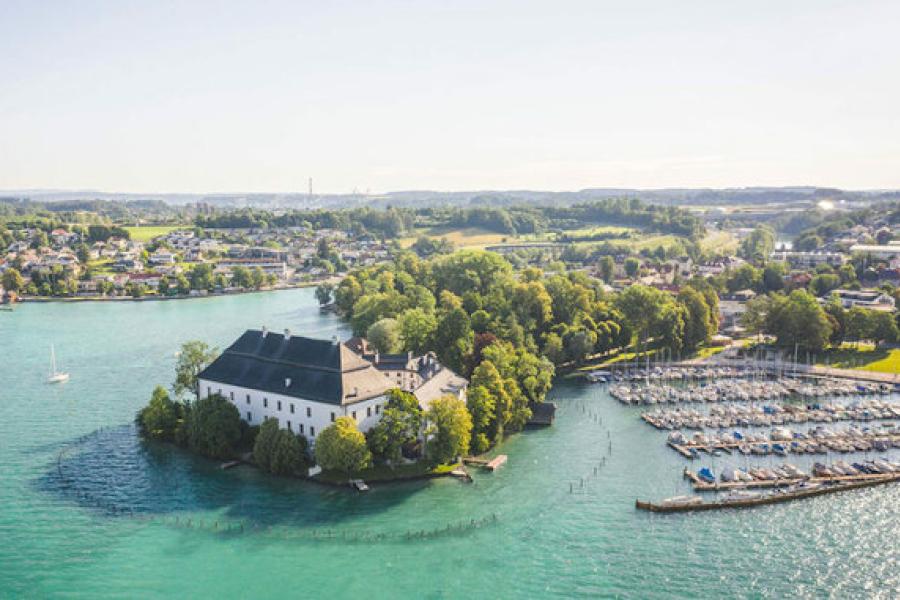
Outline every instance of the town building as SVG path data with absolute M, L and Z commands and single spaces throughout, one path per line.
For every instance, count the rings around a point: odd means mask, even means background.
M 826 264 L 833 267 L 838 267 L 844 264 L 846 258 L 845 254 L 838 252 L 810 252 L 779 250 L 771 253 L 769 258 L 773 261 L 785 262 L 795 269 L 803 269 L 814 268 L 821 264 Z
M 844 308 L 849 309 L 855 307 L 892 312 L 895 307 L 895 299 L 879 290 L 853 290 L 839 289 L 831 292 L 829 296 L 838 298 Z
M 303 435 L 312 443 L 320 432 L 341 416 L 353 417 L 361 431 L 367 431 L 379 421 L 389 391 L 394 385 L 369 362 L 356 354 L 336 339 L 330 341 L 294 336 L 287 330 L 281 334 L 263 330 L 248 330 L 198 375 L 198 398 L 220 393 L 237 407 L 243 420 L 252 425 L 259 425 L 267 418 L 276 418 L 281 427 Z
M 433 400 L 449 394 L 464 400 L 468 381 L 440 364 L 432 353 L 423 356 L 362 354 L 370 348 L 363 338 L 354 338 L 345 343 L 294 336 L 287 330 L 282 334 L 263 330 L 248 330 L 198 376 L 198 398 L 220 393 L 237 407 L 243 420 L 252 425 L 259 425 L 267 418 L 277 418 L 280 427 L 304 435 L 311 444 L 320 432 L 340 416 L 352 417 L 361 431 L 366 432 L 380 421 L 389 390 L 397 388 L 414 393 L 422 410 L 427 410 Z

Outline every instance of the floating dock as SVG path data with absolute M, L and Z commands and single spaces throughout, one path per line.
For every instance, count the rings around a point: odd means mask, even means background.
M 900 474 L 886 476 L 880 475 L 868 480 L 824 486 L 813 489 L 773 494 L 757 498 L 724 500 L 705 502 L 674 504 L 655 504 L 651 502 L 635 501 L 635 507 L 640 510 L 663 513 L 685 512 L 724 509 L 731 508 L 750 508 L 759 506 L 787 502 L 832 493 L 890 483 L 900 480 Z
M 494 471 L 504 465 L 507 461 L 508 457 L 504 454 L 500 454 L 493 459 L 488 462 L 485 466 L 486 470 Z

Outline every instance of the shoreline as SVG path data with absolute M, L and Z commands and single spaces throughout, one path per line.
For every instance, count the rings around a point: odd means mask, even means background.
M 94 302 L 142 302 L 146 301 L 155 302 L 183 300 L 205 299 L 229 296 L 272 292 L 313 287 L 332 280 L 324 280 L 315 282 L 307 282 L 259 289 L 216 293 L 209 293 L 205 295 L 185 295 L 165 296 L 149 295 L 136 298 L 129 296 L 82 296 L 60 297 L 30 296 L 20 296 L 10 305 L 30 303 L 71 303 Z

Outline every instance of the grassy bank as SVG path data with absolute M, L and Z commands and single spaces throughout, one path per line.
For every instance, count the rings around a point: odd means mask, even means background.
M 879 347 L 871 344 L 860 344 L 858 347 L 846 344 L 833 348 L 826 351 L 823 356 L 817 357 L 817 364 L 823 366 L 890 373 L 900 372 L 900 349 Z
M 172 231 L 182 229 L 190 229 L 190 226 L 182 225 L 184 226 L 141 226 L 123 227 L 129 234 L 132 240 L 140 242 L 147 242 L 156 237 L 164 235 Z
M 368 483 L 397 481 L 445 476 L 455 469 L 461 467 L 458 463 L 450 465 L 440 465 L 436 467 L 421 463 L 397 465 L 394 469 L 386 465 L 375 465 L 353 475 L 352 479 L 361 479 Z M 322 482 L 341 485 L 347 483 L 349 478 L 345 473 L 324 471 L 311 478 Z

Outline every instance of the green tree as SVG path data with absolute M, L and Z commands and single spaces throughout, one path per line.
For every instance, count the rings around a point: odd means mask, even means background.
M 809 286 L 810 291 L 815 295 L 820 297 L 825 296 L 830 292 L 838 288 L 841 283 L 839 275 L 828 273 L 823 274 L 818 274 L 811 279 Z
M 775 235 L 774 231 L 769 227 L 765 225 L 761 225 L 754 228 L 751 232 L 741 243 L 738 252 L 739 255 L 747 260 L 761 263 L 766 260 L 774 249 Z
M 613 258 L 607 255 L 601 258 L 598 264 L 598 268 L 601 279 L 608 284 L 612 283 L 615 271 L 615 262 Z
M 402 346 L 401 331 L 400 325 L 396 319 L 392 318 L 384 318 L 376 322 L 368 328 L 366 336 L 368 340 L 376 350 L 382 353 L 389 354 L 399 352 Z
M 770 262 L 765 265 L 762 272 L 761 279 L 762 288 L 765 293 L 780 291 L 784 288 L 784 282 L 785 268 L 784 263 L 778 262 Z
M 446 395 L 430 403 L 427 417 L 432 429 L 432 436 L 428 444 L 428 457 L 434 462 L 440 464 L 447 464 L 459 457 L 468 454 L 472 428 L 472 419 L 463 401 L 452 395 Z
M 777 342 L 781 345 L 790 347 L 796 345 L 808 351 L 819 351 L 824 348 L 832 333 L 831 324 L 824 310 L 815 297 L 803 290 L 795 290 L 788 296 L 772 295 L 766 315 L 766 331 L 777 337 Z
M 366 468 L 371 464 L 372 457 L 363 434 L 358 430 L 355 420 L 346 416 L 341 416 L 321 432 L 316 440 L 315 453 L 318 464 L 325 470 L 336 471 L 350 475 Z
M 487 388 L 482 386 L 469 386 L 467 393 L 467 399 L 466 404 L 472 420 L 472 437 L 471 441 L 473 453 L 481 454 L 490 448 L 496 435 L 496 400 Z
M 405 445 L 415 442 L 422 424 L 422 412 L 414 395 L 399 389 L 391 389 L 388 395 L 388 400 L 382 411 L 382 417 L 378 424 L 369 431 L 367 442 L 370 449 L 375 456 L 390 463 L 398 463 L 402 457 L 402 450 Z
M 186 295 L 190 293 L 191 289 L 191 285 L 187 277 L 183 274 L 179 273 L 176 277 L 176 285 L 178 294 L 182 295 Z
M 898 328 L 893 316 L 891 313 L 879 311 L 872 311 L 869 317 L 870 323 L 870 333 L 871 339 L 877 343 L 885 342 L 890 343 L 896 342 L 898 338 Z
M 686 315 L 684 327 L 684 347 L 688 350 L 695 350 L 700 346 L 709 342 L 711 338 L 716 332 L 709 318 L 709 308 L 703 295 L 690 286 L 684 286 L 678 296 L 679 303 L 683 305 L 686 310 Z
M 6 290 L 11 292 L 20 293 L 25 285 L 24 279 L 19 271 L 14 268 L 9 268 L 3 273 L 2 282 L 2 287 Z
M 419 354 L 426 352 L 430 346 L 433 335 L 437 328 L 437 320 L 434 315 L 421 308 L 417 307 L 408 309 L 399 315 L 398 319 L 400 335 L 404 349 Z
M 315 293 L 316 298 L 320 305 L 326 305 L 330 303 L 332 299 L 334 290 L 334 285 L 328 282 L 325 282 L 317 286 Z
M 253 279 L 248 269 L 242 266 L 236 266 L 232 268 L 232 284 L 236 287 L 244 289 L 251 288 L 253 285 Z
M 434 344 L 439 358 L 443 364 L 458 372 L 463 370 L 465 356 L 471 351 L 474 337 L 468 316 L 462 308 L 452 308 L 440 320 L 434 334 Z
M 306 455 L 306 437 L 294 435 L 291 431 L 279 427 L 278 418 L 267 418 L 260 427 L 253 446 L 253 454 L 254 462 L 263 470 L 278 475 L 291 475 L 304 472 L 307 466 Z
M 637 258 L 633 257 L 629 257 L 625 259 L 624 265 L 624 269 L 626 274 L 629 278 L 635 278 L 637 274 L 640 267 L 640 262 Z
M 168 441 L 172 441 L 181 416 L 178 404 L 172 401 L 166 389 L 158 385 L 153 391 L 149 404 L 138 412 L 136 422 L 141 434 L 146 437 Z
M 159 283 L 158 288 L 158 294 L 161 296 L 167 296 L 170 288 L 169 283 L 168 277 L 162 276 Z
M 239 412 L 235 406 L 225 398 L 216 393 L 193 402 L 190 409 L 187 413 L 185 425 L 187 446 L 192 450 L 208 457 L 220 459 L 229 458 L 234 455 L 236 445 L 241 440 L 241 429 Z
M 181 347 L 176 365 L 176 376 L 173 389 L 177 397 L 189 391 L 196 393 L 198 374 L 218 357 L 218 350 L 210 347 L 204 342 L 197 340 L 193 340 L 184 343 Z

